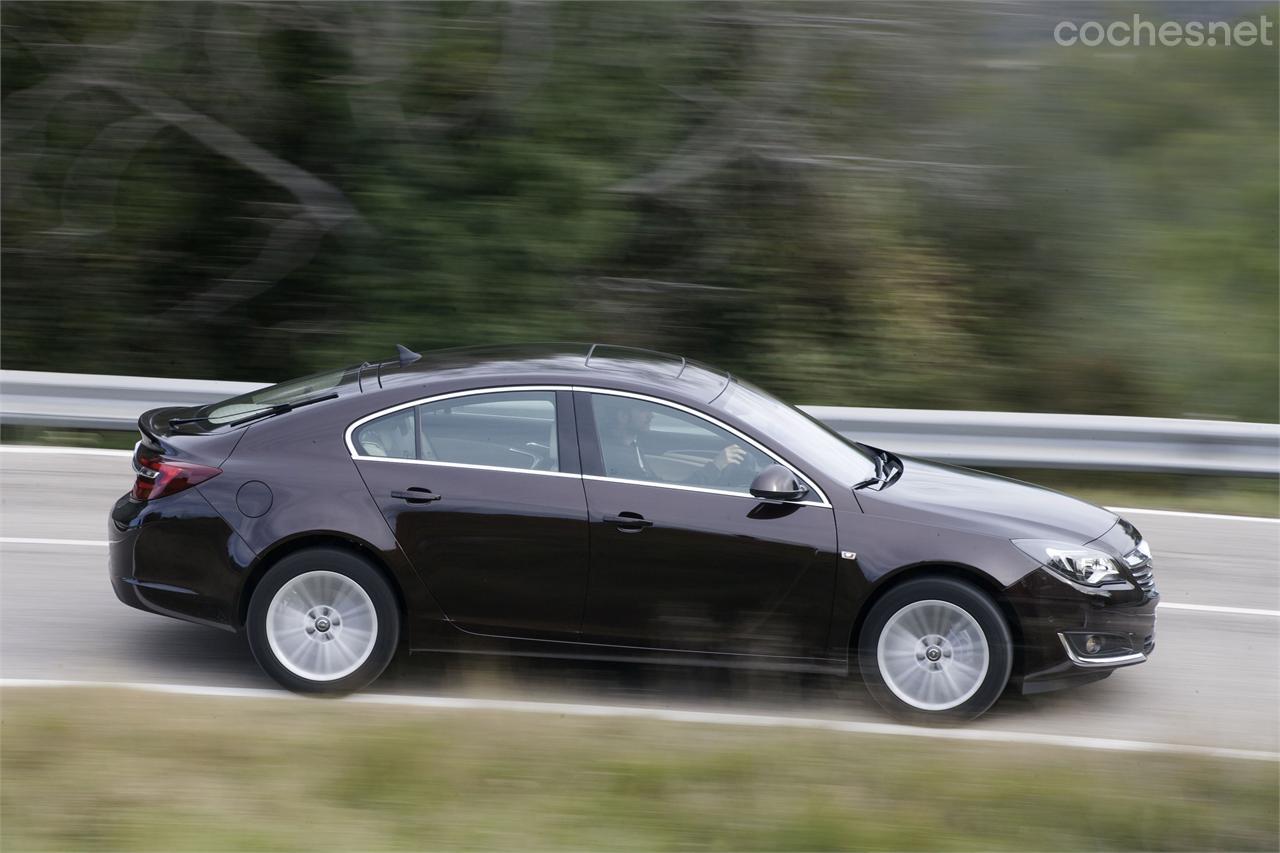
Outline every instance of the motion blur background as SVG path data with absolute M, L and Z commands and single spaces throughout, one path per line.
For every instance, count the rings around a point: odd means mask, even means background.
M 22 3 L 3 5 L 3 361 L 6 368 L 265 381 L 388 355 L 394 341 L 421 348 L 539 339 L 605 340 L 669 350 L 716 363 L 801 403 L 1277 420 L 1277 49 L 1273 47 L 1059 47 L 1052 34 L 1058 20 L 1235 20 L 1278 12 L 1275 3 L 378 3 Z
M 0 6 L 2 177 L 0 356 L 4 369 L 266 382 L 424 348 L 554 339 L 607 341 L 666 350 L 712 362 L 802 404 L 1278 421 L 1280 327 L 1277 2 L 861 2 L 7 3 Z M 256 668 L 242 637 L 128 610 L 113 599 L 104 572 L 106 510 L 131 482 L 127 453 L 17 444 L 130 446 L 137 433 L 83 435 L 36 425 L 0 435 L 1 847 L 7 850 L 416 849 L 1277 849 L 1280 533 L 1276 478 L 1082 471 L 1049 482 L 1132 516 L 1155 545 L 1161 594 L 1160 647 L 1150 662 L 1079 690 L 1005 699 L 961 732 L 895 737 L 854 679 L 555 661 L 404 659 L 354 702 L 288 701 Z M 1227 47 L 1063 47 L 1053 40 L 1058 22 L 1133 20 L 1271 20 L 1270 43 Z M 711 710 L 847 721 L 854 731 L 645 719 L 503 712 L 491 699 Z M 416 695 L 428 709 L 386 707 L 387 693 Z M 157 682 L 205 692 L 197 696 L 160 695 Z

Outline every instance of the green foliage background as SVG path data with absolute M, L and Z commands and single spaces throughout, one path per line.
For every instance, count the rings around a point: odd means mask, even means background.
M 2 362 L 9 368 L 266 380 L 387 355 L 396 341 L 418 348 L 543 339 L 604 340 L 666 349 L 714 362 L 802 403 L 1277 419 L 1278 313 L 1277 51 L 1274 47 L 1089 49 L 1055 46 L 1051 24 L 1078 7 L 1028 4 L 1029 28 L 1009 31 L 999 4 L 599 3 L 539 4 L 461 2 L 437 4 L 4 4 Z M 1255 7 L 1279 21 L 1275 3 Z

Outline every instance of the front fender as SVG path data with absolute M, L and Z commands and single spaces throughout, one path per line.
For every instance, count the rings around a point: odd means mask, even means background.
M 1001 589 L 1007 588 L 1039 568 L 1039 564 L 1003 537 L 838 509 L 836 513 L 838 545 L 841 554 L 834 595 L 829 655 L 834 658 L 847 658 L 853 630 L 866 606 L 880 590 L 926 567 L 944 567 L 958 573 L 973 576 L 988 586 Z

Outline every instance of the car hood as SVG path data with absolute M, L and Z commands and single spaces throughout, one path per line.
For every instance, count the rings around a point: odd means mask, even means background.
M 991 474 L 910 457 L 902 457 L 903 469 L 901 475 L 879 491 L 860 490 L 855 493 L 865 513 L 912 522 L 959 529 L 1011 539 L 1024 538 L 1053 539 L 1082 545 L 1103 535 L 1118 521 L 1117 515 L 1105 509 L 1046 488 Z

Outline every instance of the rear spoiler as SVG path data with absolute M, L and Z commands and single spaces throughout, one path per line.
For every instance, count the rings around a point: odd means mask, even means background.
M 163 439 L 173 434 L 174 430 L 169 425 L 169 420 L 190 411 L 195 407 L 169 406 L 146 411 L 138 418 L 138 428 L 142 435 L 154 444 L 163 445 Z
M 200 407 L 168 406 L 145 411 L 138 419 L 138 428 L 143 437 L 143 441 L 166 458 L 188 460 L 207 465 L 220 466 L 228 457 L 245 434 L 246 430 L 181 432 L 169 425 L 170 419 L 189 414 Z

